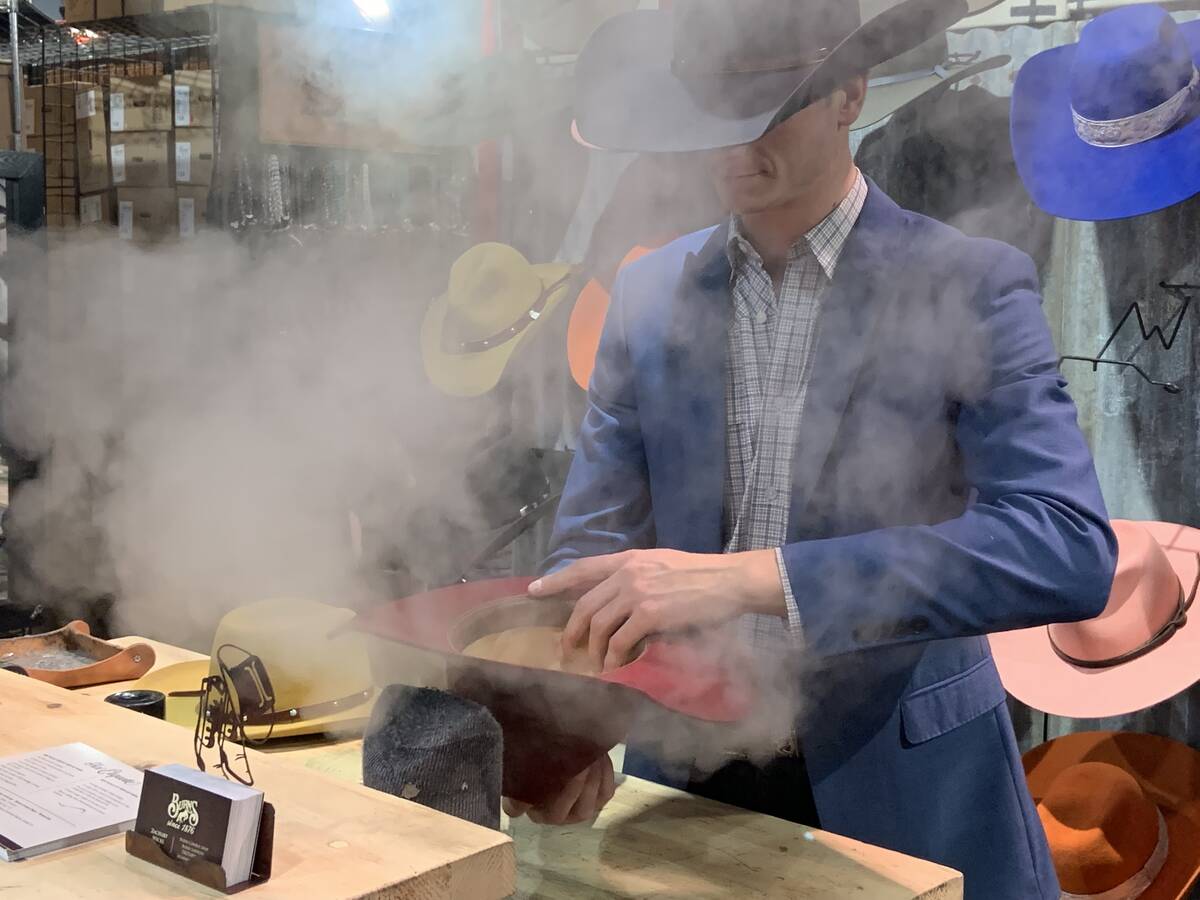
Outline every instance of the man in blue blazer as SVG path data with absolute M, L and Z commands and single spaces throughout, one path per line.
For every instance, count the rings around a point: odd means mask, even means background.
M 546 575 L 530 588 L 535 595 L 572 594 L 579 598 L 564 639 L 586 645 L 599 665 L 616 666 L 648 635 L 736 623 L 760 655 L 795 676 L 806 701 L 794 726 L 795 745 L 769 759 L 737 760 L 714 773 L 665 754 L 652 731 L 632 736 L 625 769 L 757 810 L 785 816 L 960 869 L 970 900 L 1058 898 L 1057 880 L 1023 772 L 986 633 L 1097 616 L 1111 587 L 1116 551 L 1091 459 L 1058 368 L 1031 261 L 1008 245 L 970 237 L 896 206 L 853 167 L 847 135 L 865 97 L 865 70 L 882 53 L 946 25 L 947 2 L 912 0 L 865 24 L 840 0 L 801 5 L 736 0 L 756 28 L 720 15 L 732 0 L 675 1 L 674 12 L 619 16 L 597 32 L 580 62 L 580 77 L 594 78 L 577 107 L 579 132 L 588 142 L 623 149 L 704 150 L 732 221 L 684 238 L 628 267 L 615 283 L 575 460 L 562 500 Z M 510 808 L 548 823 L 591 817 L 611 794 L 612 771 L 604 759 L 542 809 Z M 755 59 L 779 65 L 774 96 L 719 106 L 722 72 L 759 73 Z M 624 82 L 640 55 L 669 62 L 638 74 L 658 92 L 640 115 Z M 627 115 L 609 115 L 619 96 Z

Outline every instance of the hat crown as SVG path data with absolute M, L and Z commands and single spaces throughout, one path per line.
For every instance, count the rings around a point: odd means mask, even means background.
M 1193 77 L 1194 65 L 1187 41 L 1169 13 L 1156 5 L 1139 5 L 1112 10 L 1088 23 L 1082 32 L 1071 67 L 1069 91 L 1071 106 L 1078 115 L 1093 121 L 1112 121 L 1144 113 L 1159 107 L 1185 88 Z
M 1160 813 L 1134 776 L 1113 764 L 1101 762 L 1082 762 L 1067 768 L 1055 778 L 1038 806 L 1062 889 L 1072 894 L 1088 895 L 1102 893 L 1128 883 L 1151 862 L 1160 839 Z
M 352 610 L 296 599 L 274 599 L 255 603 L 233 610 L 220 620 L 213 640 L 211 672 L 217 674 L 218 655 L 227 663 L 241 661 L 241 654 L 219 653 L 227 645 L 232 645 L 260 658 L 275 691 L 276 711 L 317 705 L 348 697 L 371 688 L 372 682 L 365 637 L 356 631 L 329 636 L 354 618 Z
M 1058 623 L 1049 626 L 1050 635 L 1061 651 L 1078 660 L 1095 661 L 1114 659 L 1139 647 L 1160 631 L 1177 613 L 1182 587 L 1179 577 L 1163 548 L 1142 524 L 1115 519 L 1111 524 L 1118 540 L 1118 559 L 1112 588 L 1104 611 L 1094 619 L 1073 623 Z
M 486 339 L 511 326 L 537 302 L 544 288 L 543 282 L 537 271 L 517 249 L 500 243 L 483 243 L 471 248 L 458 259 L 451 268 L 447 300 L 456 338 L 467 342 Z
M 786 68 L 815 63 L 855 30 L 862 22 L 859 0 L 806 0 L 802 3 L 783 0 L 676 0 L 672 7 L 674 44 L 673 65 L 681 74 L 712 75 Z

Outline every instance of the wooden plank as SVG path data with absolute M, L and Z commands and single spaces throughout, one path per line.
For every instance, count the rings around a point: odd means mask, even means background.
M 250 760 L 256 783 L 277 807 L 273 879 L 253 890 L 256 900 L 307 898 L 398 898 L 424 900 L 508 897 L 515 885 L 513 847 L 506 836 L 393 797 L 288 764 L 251 750 Z M 81 740 L 135 767 L 171 762 L 193 763 L 192 736 L 187 730 L 75 693 L 0 671 L 0 755 L 15 754 Z M 216 897 L 220 895 L 127 855 L 121 836 L 16 864 L 0 864 L 0 896 L 56 898 Z
M 716 803 L 640 779 L 618 775 L 618 788 L 612 802 L 591 825 L 546 829 L 524 819 L 503 824 L 516 845 L 517 897 L 544 900 L 616 900 L 629 897 L 704 898 L 746 897 L 755 900 L 792 900 L 852 896 L 884 900 L 962 900 L 963 877 L 955 871 L 860 842 Z M 317 738 L 306 742 L 287 742 L 270 749 L 272 760 L 357 784 L 361 783 L 361 741 L 335 743 Z M 150 643 L 157 652 L 156 667 L 203 656 L 140 637 L 116 639 L 115 644 Z M 108 686 L 105 695 L 121 686 Z

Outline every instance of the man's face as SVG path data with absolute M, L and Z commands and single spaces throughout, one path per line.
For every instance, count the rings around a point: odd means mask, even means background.
M 726 208 L 737 215 L 749 215 L 788 205 L 808 192 L 824 178 L 829 177 L 831 164 L 847 151 L 846 131 L 860 110 L 865 84 L 857 80 L 847 90 L 839 89 L 827 98 L 813 102 L 752 143 L 709 152 L 706 156 L 715 187 Z

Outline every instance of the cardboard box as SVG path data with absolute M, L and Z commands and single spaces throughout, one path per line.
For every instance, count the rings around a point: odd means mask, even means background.
M 78 215 L 78 197 L 73 190 L 64 190 L 51 188 L 47 190 L 46 199 L 46 209 L 48 214 L 67 214 Z
M 215 163 L 213 130 L 205 128 L 176 129 L 174 149 L 174 165 L 175 183 L 183 185 L 211 185 Z
M 75 131 L 77 168 L 80 193 L 86 194 L 95 193 L 110 187 L 108 143 L 103 106 L 99 89 L 92 88 L 76 95 L 76 113 L 84 112 L 88 115 L 77 118 Z
M 124 0 L 125 14 L 130 16 L 143 15 L 162 12 L 164 8 L 163 0 Z
M 209 70 L 177 71 L 174 77 L 174 124 L 176 128 L 195 127 L 212 127 L 214 123 L 214 91 L 213 72 Z
M 172 79 L 170 75 L 133 78 L 113 77 L 110 82 L 109 105 L 109 124 L 112 132 L 167 131 L 171 129 L 173 108 Z
M 63 6 L 64 12 L 64 21 L 68 23 L 84 21 L 93 21 L 96 17 L 96 0 L 64 0 Z
M 112 163 L 112 183 L 117 186 L 150 188 L 171 186 L 172 181 L 172 169 L 170 165 L 170 135 L 166 132 L 131 132 L 122 134 L 113 134 L 110 152 Z
M 176 192 L 174 188 L 119 188 L 117 192 L 119 234 L 122 239 L 138 242 L 156 242 L 175 235 L 178 230 L 178 212 Z
M 178 233 L 181 239 L 187 239 L 193 237 L 197 231 L 201 230 L 208 224 L 207 211 L 209 189 L 204 187 L 179 187 L 176 192 L 178 213 Z
M 87 227 L 92 226 L 98 227 L 115 225 L 115 209 L 112 190 L 80 197 L 79 202 L 79 218 L 81 226 Z
M 137 14 L 130 9 L 142 5 L 133 0 L 70 0 L 64 0 L 64 21 L 69 22 L 87 22 Z
M 75 214 L 48 213 L 46 215 L 46 227 L 52 230 L 65 230 L 77 228 L 79 224 L 78 218 Z

